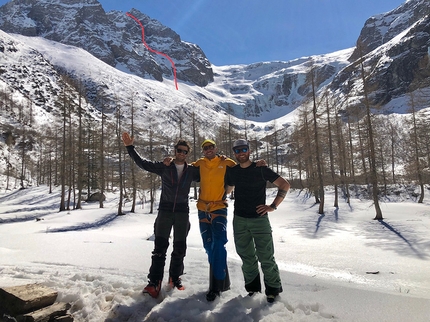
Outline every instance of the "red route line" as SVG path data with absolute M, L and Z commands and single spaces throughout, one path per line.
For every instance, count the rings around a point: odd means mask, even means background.
M 161 55 L 165 57 L 169 60 L 172 65 L 172 66 L 174 73 L 174 78 L 176 89 L 177 91 L 178 89 L 177 78 L 176 73 L 176 69 L 175 65 L 173 61 L 168 55 L 161 52 L 155 50 L 149 47 L 145 41 L 144 36 L 144 27 L 140 21 L 138 19 L 128 12 L 127 11 L 126 15 L 133 19 L 140 25 L 142 32 L 142 42 L 147 49 L 151 52 Z

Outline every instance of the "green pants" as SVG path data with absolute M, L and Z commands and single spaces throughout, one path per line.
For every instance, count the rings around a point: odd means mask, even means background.
M 242 258 L 242 269 L 245 281 L 245 285 L 251 283 L 259 274 L 258 262 L 260 262 L 262 271 L 264 275 L 264 282 L 266 287 L 275 288 L 281 288 L 281 283 L 279 270 L 274 257 L 274 250 L 271 226 L 267 215 L 256 218 L 246 218 L 235 215 L 233 221 L 234 240 L 237 253 Z

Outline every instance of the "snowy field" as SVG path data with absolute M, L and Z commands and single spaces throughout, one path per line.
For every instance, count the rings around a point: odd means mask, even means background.
M 240 261 L 235 252 L 231 227 L 232 201 L 229 210 L 230 222 L 229 226 L 228 259 L 232 287 L 212 303 L 206 301 L 205 296 L 208 286 L 208 265 L 199 234 L 196 207 L 191 201 L 191 225 L 183 282 L 186 290 L 163 291 L 160 299 L 155 300 L 141 294 L 149 267 L 153 243 L 150 239 L 155 215 L 147 213 L 150 205 L 138 206 L 137 213 L 116 216 L 117 200 L 110 194 L 103 210 L 96 204 L 83 203 L 83 210 L 58 213 L 59 192 L 48 194 L 48 188 L 44 186 L 12 191 L 0 191 L 0 287 L 21 285 L 31 283 L 42 283 L 59 291 L 59 300 L 71 303 L 75 321 L 197 321 L 223 322 L 240 321 L 353 321 L 378 322 L 387 321 L 430 322 L 430 203 L 418 204 L 408 199 L 381 203 L 385 219 L 381 222 L 373 221 L 374 211 L 369 200 L 352 199 L 351 206 L 342 201 L 338 210 L 332 207 L 333 194 L 329 192 L 326 200 L 326 214 L 319 217 L 313 198 L 309 199 L 293 190 L 275 212 L 270 213 L 275 245 L 275 254 L 281 273 L 284 291 L 274 304 L 268 304 L 263 293 L 249 298 L 244 288 Z M 269 190 L 268 203 L 277 191 Z

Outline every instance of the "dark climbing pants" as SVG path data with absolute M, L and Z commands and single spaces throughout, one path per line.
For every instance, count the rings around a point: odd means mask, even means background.
M 188 212 L 172 212 L 163 210 L 159 210 L 154 226 L 155 243 L 154 250 L 152 253 L 152 263 L 150 268 L 148 277 L 151 282 L 157 283 L 158 281 L 162 281 L 163 277 L 167 250 L 169 246 L 169 238 L 173 226 L 173 249 L 170 262 L 169 275 L 174 280 L 183 274 L 184 268 L 184 258 L 186 254 L 186 240 L 190 227 Z

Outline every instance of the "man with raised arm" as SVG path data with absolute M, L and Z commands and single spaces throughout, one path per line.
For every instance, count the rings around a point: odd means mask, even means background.
M 187 247 L 186 240 L 190 228 L 189 217 L 189 206 L 188 202 L 191 183 L 199 180 L 199 173 L 198 169 L 187 164 L 186 159 L 190 151 L 190 146 L 185 140 L 180 140 L 175 144 L 174 149 L 175 158 L 173 162 L 166 166 L 163 162 L 155 162 L 144 159 L 137 153 L 133 144 L 133 138 L 127 133 L 123 133 L 122 139 L 130 156 L 139 167 L 145 170 L 156 174 L 160 176 L 162 181 L 162 187 L 159 206 L 158 213 L 154 226 L 154 232 L 155 238 L 151 264 L 148 276 L 149 281 L 143 292 L 148 294 L 155 298 L 159 295 L 163 278 L 166 255 L 169 244 L 169 237 L 173 226 L 173 251 L 171 254 L 169 273 L 169 283 L 172 288 L 176 288 L 180 290 L 184 289 L 180 277 L 183 273 L 184 269 L 184 259 Z

